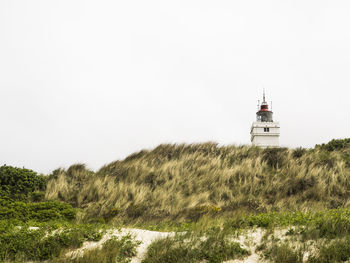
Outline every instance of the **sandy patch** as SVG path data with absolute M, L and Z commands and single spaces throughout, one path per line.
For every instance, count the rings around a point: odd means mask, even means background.
M 262 237 L 264 236 L 265 230 L 258 228 L 256 229 L 251 229 L 246 231 L 248 232 L 241 234 L 238 238 L 234 238 L 233 241 L 240 243 L 242 247 L 246 249 L 251 252 L 251 255 L 241 260 L 238 259 L 234 260 L 225 261 L 224 263 L 241 263 L 243 262 L 248 263 L 252 263 L 263 262 L 260 258 L 256 251 L 257 246 L 261 243 Z
M 123 228 L 119 230 L 110 230 L 104 235 L 100 241 L 96 242 L 84 242 L 83 247 L 76 250 L 70 252 L 65 255 L 71 257 L 75 257 L 81 255 L 84 251 L 100 247 L 102 246 L 104 242 L 111 238 L 112 236 L 116 236 L 120 237 L 129 234 L 133 236 L 135 240 L 142 242 L 137 248 L 137 255 L 131 259 L 131 263 L 140 263 L 144 257 L 150 244 L 154 241 L 158 239 L 164 238 L 175 234 L 172 232 L 159 232 L 140 229 L 131 229 Z M 250 251 L 251 255 L 241 260 L 237 259 L 224 262 L 225 263 L 252 263 L 265 262 L 260 257 L 256 250 L 256 248 L 260 245 L 266 230 L 259 228 L 254 229 L 250 229 L 243 232 L 237 237 L 232 238 L 232 241 L 237 242 L 244 248 Z M 283 229 L 275 230 L 273 234 L 276 238 L 284 239 L 287 230 Z
M 173 233 L 151 231 L 139 229 L 124 229 L 125 234 L 130 233 L 134 235 L 136 240 L 140 241 L 142 242 L 137 249 L 137 256 L 133 258 L 132 257 L 131 263 L 139 263 L 144 257 L 147 251 L 148 246 L 155 240 L 158 239 L 164 238 L 170 235 L 173 235 Z
M 84 251 L 102 247 L 103 243 L 109 239 L 113 236 L 117 236 L 119 237 L 124 236 L 130 233 L 136 240 L 142 242 L 137 248 L 137 256 L 132 258 L 131 263 L 140 263 L 147 251 L 148 246 L 156 239 L 164 238 L 170 235 L 173 235 L 173 233 L 152 231 L 139 229 L 127 229 L 123 228 L 119 230 L 110 230 L 103 236 L 101 240 L 97 242 L 89 241 L 84 243 L 82 247 L 76 250 L 68 252 L 66 255 L 68 257 L 74 257 L 82 255 Z

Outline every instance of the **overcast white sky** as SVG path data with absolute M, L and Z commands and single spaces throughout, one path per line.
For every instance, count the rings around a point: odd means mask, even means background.
M 83 0 L 0 0 L 0 165 L 4 164 L 30 168 L 44 173 L 79 162 L 85 163 L 94 170 L 109 162 L 124 158 L 131 153 L 163 143 L 216 141 L 222 144 L 250 144 L 250 125 L 255 119 L 257 100 L 261 98 L 263 85 L 266 89 L 268 101 L 273 101 L 274 119 L 281 122 L 281 144 L 290 147 L 310 147 L 334 138 L 350 137 L 349 107 L 350 93 L 350 0 L 263 0 L 176 0 L 172 1 L 162 0 L 95 1 Z

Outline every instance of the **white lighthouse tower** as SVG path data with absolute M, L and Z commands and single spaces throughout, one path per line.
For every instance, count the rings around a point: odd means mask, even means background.
M 279 122 L 273 122 L 273 112 L 269 110 L 269 106 L 265 100 L 265 91 L 263 97 L 263 102 L 258 104 L 258 112 L 256 113 L 257 119 L 252 125 L 250 135 L 251 133 L 251 141 L 253 146 L 266 147 L 279 147 L 280 126 Z

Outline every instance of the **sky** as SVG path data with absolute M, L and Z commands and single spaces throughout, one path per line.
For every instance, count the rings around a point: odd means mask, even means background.
M 350 1 L 346 0 L 210 0 L 146 0 L 98 0 L 0 0 L 0 164 L 29 168 L 41 173 L 48 173 L 60 167 L 66 168 L 75 163 L 84 163 L 95 171 L 105 164 L 120 159 L 143 149 L 151 149 L 162 143 L 192 143 L 214 141 L 220 144 L 250 144 L 250 127 L 255 118 L 257 100 L 262 99 L 262 89 L 266 90 L 267 101 L 273 101 L 274 120 L 281 123 L 280 145 L 288 147 L 310 147 L 333 139 L 350 137 L 350 29 Z

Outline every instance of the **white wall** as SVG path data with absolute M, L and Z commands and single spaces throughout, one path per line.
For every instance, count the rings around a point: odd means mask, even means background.
M 279 147 L 279 143 L 280 127 L 279 122 L 255 122 L 252 124 L 251 131 L 251 139 L 252 145 L 256 146 L 265 147 Z M 269 128 L 269 132 L 265 132 L 263 128 Z

